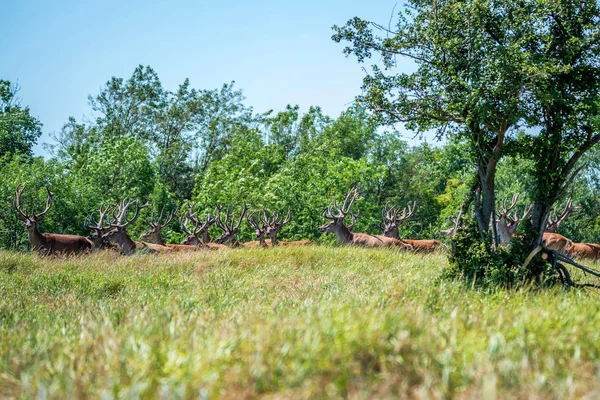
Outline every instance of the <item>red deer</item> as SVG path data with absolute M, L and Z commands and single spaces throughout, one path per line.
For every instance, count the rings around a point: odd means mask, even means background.
M 546 228 L 546 232 L 553 233 L 557 231 L 560 226 L 570 214 L 580 209 L 580 207 L 573 207 L 572 198 L 568 198 L 566 203 L 563 212 L 557 216 L 555 208 L 549 216 Z
M 210 242 L 210 238 L 208 232 L 209 227 L 215 223 L 217 218 L 220 213 L 220 209 L 217 210 L 217 217 L 212 217 L 208 214 L 205 223 L 198 220 L 197 213 L 193 213 L 193 204 L 189 206 L 184 219 L 179 220 L 182 228 L 188 236 L 183 242 L 184 245 L 194 245 L 204 249 L 214 250 L 219 249 L 227 248 L 228 246 L 221 244 Z M 190 221 L 194 227 L 190 230 L 187 225 Z
M 218 211 L 218 215 L 216 223 L 218 227 L 222 229 L 224 232 L 220 237 L 216 239 L 216 243 L 221 244 L 226 244 L 231 247 L 235 247 L 244 246 L 240 242 L 235 239 L 235 235 L 239 229 L 241 223 L 245 216 L 247 211 L 247 207 L 245 203 L 244 204 L 243 209 L 238 220 L 237 224 L 233 224 L 235 219 L 231 211 L 231 205 L 228 206 L 225 217 L 225 221 L 221 219 L 221 212 L 222 207 L 217 206 Z
M 382 211 L 382 215 L 384 224 L 383 235 L 389 237 L 400 239 L 399 234 L 399 226 L 413 216 L 416 206 L 416 202 L 413 202 L 412 207 L 409 205 L 401 210 L 394 207 L 390 207 L 387 203 Z M 442 243 L 436 240 L 421 240 L 401 239 L 405 242 L 411 245 L 416 252 L 433 252 L 438 248 L 445 247 Z
M 329 205 L 328 209 L 322 214 L 323 218 L 332 220 L 318 228 L 320 232 L 330 232 L 335 233 L 339 241 L 343 245 L 355 245 L 365 247 L 397 247 L 412 250 L 412 246 L 401 240 L 381 235 L 372 235 L 365 233 L 355 233 L 348 229 L 344 222 L 347 215 L 348 215 L 353 204 L 358 198 L 358 189 L 352 188 L 348 193 L 341 208 L 337 207 L 337 200 L 334 198 L 334 203 Z M 335 214 L 332 212 L 335 208 Z
M 273 246 L 281 245 L 286 246 L 309 246 L 315 244 L 309 240 L 303 240 L 283 242 L 278 242 L 277 235 L 280 229 L 291 220 L 291 210 L 288 208 L 287 214 L 284 220 L 275 212 L 271 213 L 271 218 L 267 217 L 267 212 L 265 208 L 263 208 L 263 222 L 266 226 L 266 234 L 270 237 L 270 241 Z M 351 232 L 353 225 L 347 227 Z
M 160 214 L 156 220 L 154 214 L 152 214 L 151 219 L 148 223 L 150 227 L 150 230 L 142 235 L 141 238 L 156 244 L 168 247 L 174 251 L 195 251 L 201 249 L 196 245 L 165 244 L 161 235 L 161 230 L 171 222 L 175 215 L 176 211 L 175 209 L 170 213 L 166 215 L 163 221 L 164 207 L 163 207 Z
M 130 238 L 125 229 L 128 225 L 135 221 L 139 215 L 139 211 L 149 205 L 147 202 L 144 206 L 139 206 L 139 200 L 131 201 L 125 199 L 116 207 L 118 207 L 113 213 L 113 221 L 108 225 L 113 229 L 103 235 L 104 237 L 112 243 L 117 244 L 123 251 L 126 255 L 130 255 L 137 251 L 144 249 L 151 253 L 162 252 L 172 252 L 169 247 L 151 243 L 135 241 Z M 131 219 L 127 219 L 127 214 L 128 208 L 134 203 L 136 208 L 134 215 Z
M 503 210 L 498 214 L 497 229 L 498 234 L 501 244 L 509 246 L 510 244 L 510 240 L 515 233 L 518 226 L 522 221 L 530 216 L 532 211 L 533 206 L 531 205 L 525 208 L 523 215 L 519 218 L 517 213 L 515 212 L 512 218 L 509 216 L 509 212 L 514 208 L 519 197 L 519 193 L 516 193 L 513 197 L 511 205 L 507 208 L 506 203 L 506 198 L 503 202 Z M 566 249 L 572 242 L 568 239 L 560 234 L 549 232 L 543 232 L 542 241 L 545 247 L 549 249 L 554 250 L 560 253 L 565 253 Z
M 112 206 L 108 205 L 105 209 L 102 203 L 97 211 L 99 214 L 99 218 L 97 222 L 94 216 L 95 212 L 91 214 L 91 216 L 85 218 L 84 223 L 85 228 L 94 232 L 86 238 L 93 242 L 92 252 L 104 249 L 111 249 L 115 247 L 105 238 L 102 236 L 110 230 L 110 226 L 104 224 L 104 217 L 112 210 Z
M 600 246 L 595 244 L 589 243 L 576 243 L 572 242 L 567 246 L 565 250 L 567 254 L 573 258 L 586 259 L 594 260 L 594 261 L 598 260 Z
M 273 242 L 269 241 L 267 242 L 264 238 L 265 233 L 267 229 L 267 227 L 264 221 L 259 221 L 263 224 L 261 224 L 254 218 L 254 211 L 246 217 L 248 223 L 251 227 L 255 229 L 256 236 L 258 240 L 256 241 L 242 243 L 244 247 L 268 247 Z
M 16 189 L 16 197 L 14 206 L 19 215 L 19 219 L 23 221 L 27 231 L 32 250 L 37 251 L 41 255 L 66 254 L 74 254 L 90 252 L 93 245 L 92 241 L 82 236 L 47 233 L 40 233 L 37 226 L 38 223 L 43 220 L 45 215 L 51 207 L 54 194 L 46 187 L 47 195 L 46 209 L 41 213 L 37 215 L 33 209 L 30 216 L 26 209 L 24 213 L 20 207 L 21 198 L 25 186 L 18 185 Z

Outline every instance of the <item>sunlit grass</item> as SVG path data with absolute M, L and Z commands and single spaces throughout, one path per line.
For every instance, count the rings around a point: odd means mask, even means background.
M 290 398 L 333 397 L 371 398 L 376 397 L 576 398 L 600 396 L 600 297 L 596 290 L 567 290 L 561 289 L 476 291 L 460 282 L 439 279 L 447 263 L 443 255 L 417 256 L 390 250 L 315 247 L 305 248 L 251 249 L 124 257 L 109 253 L 73 259 L 46 259 L 15 253 L 0 253 L 0 396 L 101 397 L 223 397 L 236 398 L 266 396 Z

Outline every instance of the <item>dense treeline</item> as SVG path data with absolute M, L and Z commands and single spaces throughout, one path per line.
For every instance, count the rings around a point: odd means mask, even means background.
M 244 201 L 254 208 L 284 211 L 290 207 L 294 218 L 280 233 L 284 239 L 315 239 L 318 235 L 317 228 L 323 221 L 321 213 L 333 197 L 342 197 L 351 186 L 358 185 L 363 200 L 355 204 L 361 215 L 356 230 L 381 233 L 381 210 L 386 201 L 403 207 L 416 200 L 418 206 L 414 217 L 401 227 L 401 236 L 409 238 L 439 238 L 438 230 L 449 226 L 448 216 L 455 215 L 468 192 L 474 178 L 476 163 L 469 146 L 457 136 L 452 136 L 443 144 L 408 146 L 398 131 L 381 129 L 363 109 L 353 105 L 336 118 L 326 116 L 318 106 L 302 112 L 298 106 L 288 106 L 282 111 L 257 114 L 245 103 L 242 92 L 231 83 L 214 90 L 194 89 L 187 79 L 174 91 L 164 89 L 152 68 L 139 66 L 128 80 L 112 77 L 98 95 L 89 97 L 92 118 L 86 123 L 70 118 L 59 133 L 45 158 L 32 156 L 32 147 L 41 134 L 42 125 L 19 100 L 18 87 L 6 81 L 1 82 L 0 127 L 0 168 L 3 177 L 0 196 L 0 245 L 4 248 L 27 248 L 26 234 L 12 206 L 15 187 L 20 182 L 28 185 L 23 201 L 25 207 L 43 207 L 46 194 L 43 188 L 48 185 L 55 194 L 54 205 L 41 227 L 46 232 L 87 234 L 83 226 L 83 219 L 102 203 L 112 203 L 127 196 L 152 203 L 131 231 L 137 234 L 146 229 L 145 222 L 153 211 L 185 207 L 190 202 L 198 202 L 197 210 L 214 213 L 214 205 L 231 203 L 240 207 Z M 583 209 L 563 225 L 564 232 L 576 240 L 600 241 L 600 228 L 596 153 L 589 153 L 590 166 L 568 192 Z M 520 190 L 523 204 L 532 199 L 531 175 L 536 171 L 531 164 L 515 156 L 501 160 L 496 180 L 498 200 Z M 183 236 L 178 226 L 173 224 L 164 231 L 166 241 L 179 242 Z M 253 231 L 244 225 L 240 239 L 252 239 Z

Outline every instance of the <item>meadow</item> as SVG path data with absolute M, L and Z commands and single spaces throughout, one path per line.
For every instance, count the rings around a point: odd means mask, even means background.
M 250 249 L 123 257 L 109 253 L 65 259 L 10 252 L 0 252 L 0 397 L 34 398 L 358 398 L 600 398 L 600 295 L 596 289 L 533 288 L 480 290 L 469 287 L 461 281 L 441 277 L 448 264 L 444 254 L 416 255 L 385 249 L 323 247 Z

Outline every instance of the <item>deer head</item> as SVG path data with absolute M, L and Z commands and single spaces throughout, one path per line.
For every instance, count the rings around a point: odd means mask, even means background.
M 85 218 L 84 223 L 84 227 L 89 230 L 93 231 L 93 233 L 87 237 L 94 243 L 92 251 L 109 247 L 109 241 L 102 236 L 110 229 L 110 225 L 104 221 L 105 216 L 112 210 L 113 206 L 108 205 L 105 209 L 103 204 L 101 204 L 98 210 L 94 211 L 90 216 Z M 99 216 L 98 220 L 95 219 L 95 213 L 98 212 Z
M 118 204 L 116 209 L 112 212 L 112 220 L 109 225 L 112 229 L 102 236 L 112 243 L 118 244 L 127 254 L 136 247 L 131 248 L 132 241 L 127 234 L 125 228 L 138 218 L 140 210 L 149 206 L 148 202 L 140 207 L 139 200 L 132 201 L 126 198 Z M 135 211 L 133 217 L 128 219 L 127 214 L 128 210 L 131 205 L 135 205 Z
M 459 225 L 459 218 L 461 217 L 454 218 L 450 216 L 448 218 L 453 225 L 452 227 L 447 229 L 441 230 L 439 231 L 440 235 L 451 238 L 455 235 Z
M 265 208 L 263 208 L 263 222 L 266 226 L 266 234 L 272 238 L 277 234 L 279 230 L 281 230 L 283 226 L 290 222 L 291 218 L 291 211 L 289 207 L 285 218 L 283 218 L 276 212 L 271 213 L 271 217 L 267 217 L 267 212 Z
M 148 223 L 150 230 L 141 235 L 141 239 L 151 240 L 153 243 L 162 244 L 164 243 L 161 236 L 161 229 L 170 224 L 174 217 L 177 210 L 176 209 L 169 213 L 167 213 L 163 220 L 163 216 L 165 209 L 164 205 L 161 210 L 160 215 L 156 219 L 153 211 L 150 221 Z
M 28 210 L 22 211 L 20 203 L 22 194 L 25 188 L 25 185 L 18 185 L 16 188 L 16 196 L 14 205 L 15 209 L 18 213 L 18 217 L 23 221 L 26 228 L 28 232 L 32 232 L 36 231 L 38 222 L 43 220 L 44 216 L 49 210 L 52 204 L 53 196 L 54 194 L 46 186 L 47 196 L 46 207 L 42 213 L 38 214 L 32 209 L 30 215 Z
M 229 243 L 234 241 L 234 237 L 240 227 L 241 223 L 244 218 L 247 211 L 247 207 L 244 201 L 244 206 L 237 223 L 235 225 L 234 222 L 235 218 L 231 212 L 231 205 L 229 205 L 226 211 L 225 220 L 221 220 L 221 213 L 222 207 L 217 205 L 217 208 L 219 215 L 216 222 L 217 224 L 224 232 L 215 242 L 219 244 L 224 244 Z
M 389 207 L 387 202 L 382 212 L 382 215 L 384 224 L 383 235 L 390 237 L 399 238 L 398 230 L 400 225 L 413 216 L 416 206 L 416 200 L 411 207 L 410 204 L 406 207 L 401 210 L 394 207 Z
M 508 199 L 504 199 L 502 203 L 502 210 L 496 214 L 498 219 L 496 226 L 500 242 L 504 245 L 509 246 L 513 235 L 514 235 L 518 226 L 522 221 L 530 216 L 533 209 L 532 205 L 525 207 L 524 211 L 521 217 L 519 218 L 516 209 L 512 217 L 510 216 L 510 212 L 514 209 L 517 203 L 520 193 L 514 193 L 510 206 L 506 205 Z
M 220 209 L 217 209 L 217 216 L 212 216 L 208 213 L 205 221 L 203 222 L 198 219 L 197 214 L 193 212 L 194 204 L 190 204 L 184 218 L 180 218 L 181 227 L 188 236 L 182 243 L 186 245 L 199 245 L 200 243 L 209 242 L 208 237 L 208 230 L 216 221 L 220 214 Z M 192 225 L 191 229 L 187 228 L 190 221 Z M 206 236 L 206 240 L 204 240 L 204 236 Z M 198 236 L 203 236 L 202 239 Z
M 328 209 L 322 213 L 323 218 L 331 220 L 331 221 L 323 225 L 318 228 L 319 232 L 336 232 L 342 229 L 348 230 L 348 227 L 345 225 L 344 220 L 349 213 L 352 206 L 359 196 L 358 189 L 355 187 L 350 189 L 345 199 L 341 208 L 337 206 L 337 201 L 335 198 L 333 204 L 329 205 Z M 358 219 L 356 215 L 355 219 Z
M 257 240 L 263 244 L 264 242 L 264 236 L 266 232 L 267 230 L 268 232 L 268 227 L 265 222 L 265 220 L 260 220 L 261 224 L 256 220 L 254 216 L 255 212 L 251 212 L 246 218 L 246 219 L 248 223 L 255 231 Z
M 563 211 L 558 216 L 554 207 L 552 211 L 548 218 L 548 221 L 546 227 L 546 231 L 553 233 L 557 231 L 560 226 L 566 219 L 570 215 L 574 212 L 579 210 L 580 208 L 579 206 L 573 207 L 572 199 L 568 198 Z

